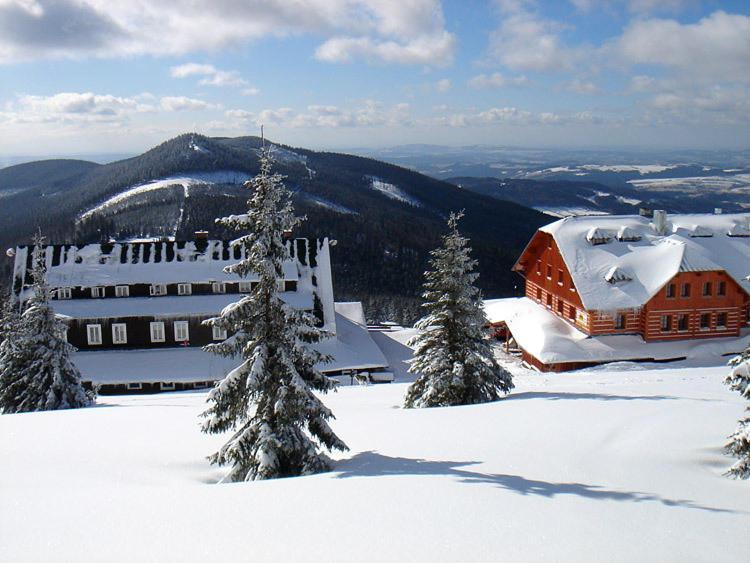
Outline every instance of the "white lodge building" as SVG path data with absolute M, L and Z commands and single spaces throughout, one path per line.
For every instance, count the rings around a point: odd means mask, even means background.
M 228 241 L 197 239 L 193 241 L 147 241 L 76 245 L 50 245 L 45 248 L 48 282 L 54 293 L 53 308 L 68 326 L 67 338 L 78 350 L 74 359 L 86 381 L 99 386 L 101 391 L 192 389 L 209 386 L 238 364 L 240 360 L 223 358 L 203 351 L 201 346 L 227 338 L 222 331 L 201 325 L 202 321 L 218 315 L 222 309 L 253 289 L 258 277 L 239 278 L 222 270 L 243 258 L 244 249 L 231 247 Z M 314 314 L 322 327 L 333 335 L 315 347 L 333 356 L 334 361 L 319 368 L 330 375 L 361 372 L 386 373 L 387 362 L 367 332 L 362 316 L 338 314 L 333 295 L 329 244 L 328 238 L 314 241 L 298 239 L 288 241 L 289 258 L 283 265 L 284 279 L 279 281 L 278 294 L 289 305 Z M 31 287 L 33 245 L 16 248 L 13 289 L 22 299 Z M 342 313 L 353 310 L 350 306 L 341 308 Z

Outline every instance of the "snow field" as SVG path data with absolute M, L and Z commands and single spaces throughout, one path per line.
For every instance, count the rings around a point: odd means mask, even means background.
M 101 397 L 99 406 L 85 410 L 0 416 L 0 560 L 7 561 L 542 561 L 745 561 L 750 548 L 750 486 L 721 476 L 732 461 L 720 449 L 742 413 L 743 400 L 720 383 L 728 370 L 724 367 L 621 371 L 593 370 L 561 375 L 533 375 L 516 367 L 516 391 L 499 403 L 464 407 L 400 410 L 406 384 L 344 387 L 323 399 L 337 416 L 332 428 L 350 447 L 330 474 L 263 482 L 215 485 L 225 470 L 210 467 L 205 460 L 225 438 L 200 434 L 198 415 L 205 407 L 206 392 Z

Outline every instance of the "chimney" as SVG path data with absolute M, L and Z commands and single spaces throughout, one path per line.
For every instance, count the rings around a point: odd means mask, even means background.
M 208 231 L 202 230 L 198 231 L 195 231 L 194 236 L 195 240 L 198 241 L 204 241 L 208 240 Z
M 656 233 L 660 235 L 665 235 L 667 231 L 667 214 L 665 210 L 653 210 L 653 226 Z
M 719 215 L 722 214 L 723 211 L 722 208 L 717 207 L 717 208 L 714 209 L 714 213 L 715 215 Z

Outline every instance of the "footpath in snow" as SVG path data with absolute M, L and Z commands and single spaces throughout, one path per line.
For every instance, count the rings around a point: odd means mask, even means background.
M 216 485 L 224 470 L 209 466 L 205 459 L 225 438 L 200 434 L 198 414 L 205 408 L 206 392 L 102 397 L 97 407 L 75 411 L 0 416 L 0 561 L 527 561 L 702 561 L 745 562 L 750 551 L 750 483 L 722 477 L 731 462 L 720 449 L 744 409 L 741 399 L 721 384 L 727 368 L 644 367 L 632 365 L 557 375 L 534 374 L 515 368 L 517 389 L 502 402 L 476 406 L 417 410 L 400 409 L 407 383 L 346 387 L 324 398 L 336 415 L 334 430 L 351 448 L 328 474 L 264 482 Z M 403 353 L 403 346 L 392 338 L 390 352 Z

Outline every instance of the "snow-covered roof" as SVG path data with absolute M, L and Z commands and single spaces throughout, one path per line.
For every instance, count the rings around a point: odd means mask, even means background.
M 52 287 L 89 287 L 107 285 L 144 283 L 175 283 L 223 281 L 238 281 L 236 274 L 228 274 L 223 271 L 224 267 L 237 262 L 242 256 L 243 248 L 231 248 L 229 241 L 210 240 L 185 242 L 165 241 L 141 242 L 121 242 L 109 244 L 63 245 L 46 246 L 47 280 Z M 308 243 L 304 238 L 289 243 L 291 259 L 284 262 L 284 278 L 290 280 L 299 280 L 299 264 L 310 264 L 309 255 L 319 249 L 321 241 Z M 29 253 L 33 247 L 23 247 L 17 249 L 15 277 L 30 279 L 25 270 L 31 266 Z M 252 274 L 247 279 L 255 279 Z
M 85 381 L 91 381 L 98 384 L 110 384 L 164 382 L 191 382 L 214 381 L 222 378 L 240 362 L 239 358 L 225 358 L 204 351 L 199 347 L 178 347 L 176 348 L 82 351 L 76 352 L 73 358 Z M 361 370 L 386 368 L 388 362 L 365 328 L 336 313 L 336 336 L 316 344 L 315 348 L 334 357 L 332 362 L 317 366 L 324 372 L 354 369 Z
M 336 313 L 362 326 L 366 326 L 366 321 L 362 304 L 361 302 L 335 302 L 334 307 Z
M 716 214 L 668 215 L 666 234 L 658 235 L 649 219 L 641 216 L 591 216 L 569 217 L 544 226 L 539 230 L 552 235 L 567 265 L 586 310 L 606 310 L 636 308 L 643 305 L 680 271 L 703 271 L 724 270 L 750 295 L 750 237 L 741 236 L 750 229 L 750 213 L 734 214 Z M 615 273 L 619 283 L 611 283 L 608 279 Z
M 245 295 L 235 294 L 217 294 L 178 296 L 140 297 L 90 299 L 52 300 L 51 304 L 58 315 L 71 318 L 86 319 L 106 318 L 149 317 L 172 317 L 198 315 L 218 315 L 224 307 L 241 299 Z M 293 307 L 299 309 L 312 310 L 314 305 L 313 291 L 300 289 L 299 291 L 279 293 L 280 298 Z
M 491 323 L 505 322 L 519 346 L 545 364 L 585 362 L 600 363 L 617 361 L 640 360 L 664 361 L 685 358 L 714 358 L 738 353 L 750 346 L 750 330 L 744 328 L 740 337 L 720 337 L 697 340 L 679 340 L 659 342 L 645 342 L 641 336 L 632 334 L 596 336 L 588 336 L 544 307 L 525 297 L 490 300 L 484 302 L 485 310 Z

